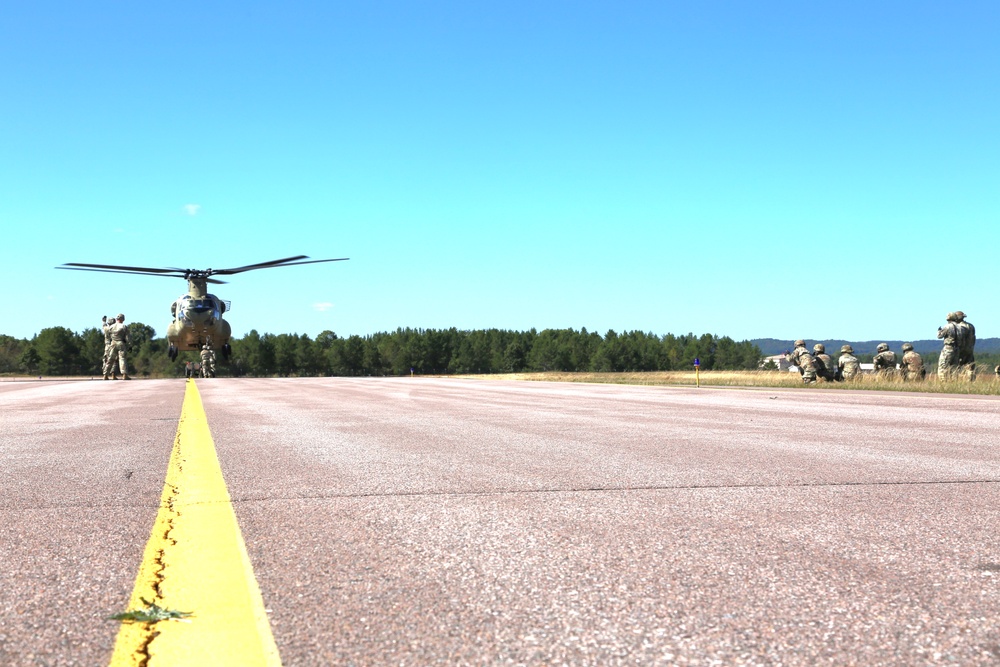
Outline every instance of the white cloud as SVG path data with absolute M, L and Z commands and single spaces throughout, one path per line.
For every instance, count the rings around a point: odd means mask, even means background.
M 334 304 L 329 302 L 320 302 L 312 305 L 313 309 L 319 312 L 324 312 L 332 308 L 333 308 Z
M 194 216 L 198 214 L 200 210 L 201 206 L 200 204 L 184 204 L 183 209 L 188 216 Z

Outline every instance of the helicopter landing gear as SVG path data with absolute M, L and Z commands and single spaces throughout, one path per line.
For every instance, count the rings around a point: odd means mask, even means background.
M 228 361 L 232 352 L 231 346 L 227 343 L 228 344 L 223 345 L 221 349 L 222 355 L 224 360 Z
M 169 345 L 167 353 L 168 357 L 171 361 L 175 361 L 179 353 L 179 351 L 177 347 L 173 345 Z

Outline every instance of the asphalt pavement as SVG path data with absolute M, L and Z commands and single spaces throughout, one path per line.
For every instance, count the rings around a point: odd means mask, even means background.
M 623 665 L 684 664 L 839 665 L 1000 664 L 999 405 L 997 398 L 800 389 L 674 388 L 419 378 L 218 379 L 197 381 L 220 462 L 284 665 Z M 160 497 L 184 391 L 184 381 L 0 383 L 0 665 L 106 665 L 118 627 L 105 619 L 126 605 Z

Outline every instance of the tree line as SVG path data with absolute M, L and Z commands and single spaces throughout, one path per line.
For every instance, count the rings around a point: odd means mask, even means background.
M 228 364 L 218 361 L 219 375 L 254 376 L 393 376 L 414 374 L 486 374 L 549 371 L 578 372 L 664 371 L 690 369 L 698 357 L 701 370 L 751 370 L 759 368 L 763 356 L 756 344 L 710 334 L 662 335 L 637 331 L 597 333 L 581 329 L 553 329 L 521 331 L 399 328 L 395 331 L 342 337 L 327 329 L 314 338 L 301 334 L 261 334 L 254 330 L 230 341 L 233 351 Z M 0 335 L 0 373 L 38 375 L 101 375 L 104 340 L 102 332 L 94 327 L 77 334 L 61 326 L 44 329 L 29 340 Z M 129 323 L 133 349 L 129 356 L 130 372 L 138 376 L 173 377 L 184 375 L 184 363 L 171 363 L 166 354 L 168 344 L 165 338 L 156 338 L 154 329 L 139 322 Z M 199 361 L 197 352 L 182 352 L 179 361 Z

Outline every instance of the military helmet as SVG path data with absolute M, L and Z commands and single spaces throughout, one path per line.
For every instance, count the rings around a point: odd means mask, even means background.
M 962 311 L 955 311 L 954 315 L 956 319 L 956 320 L 961 321 L 966 317 L 965 313 Z
M 794 342 L 794 346 L 796 347 L 805 346 L 805 341 L 801 339 L 799 339 Z
M 816 343 L 813 347 L 814 352 L 819 353 L 825 353 L 825 348 L 824 344 L 820 343 Z
M 946 317 L 946 321 L 955 321 L 956 319 L 956 313 L 954 312 L 949 312 Z
M 905 343 L 902 345 L 902 349 L 904 352 L 913 350 L 913 345 L 910 343 Z
M 880 343 L 877 347 L 876 349 L 878 353 L 884 352 L 889 350 L 889 346 L 885 343 Z
M 853 353 L 853 349 L 851 345 L 847 344 L 846 344 L 841 347 L 841 353 Z

